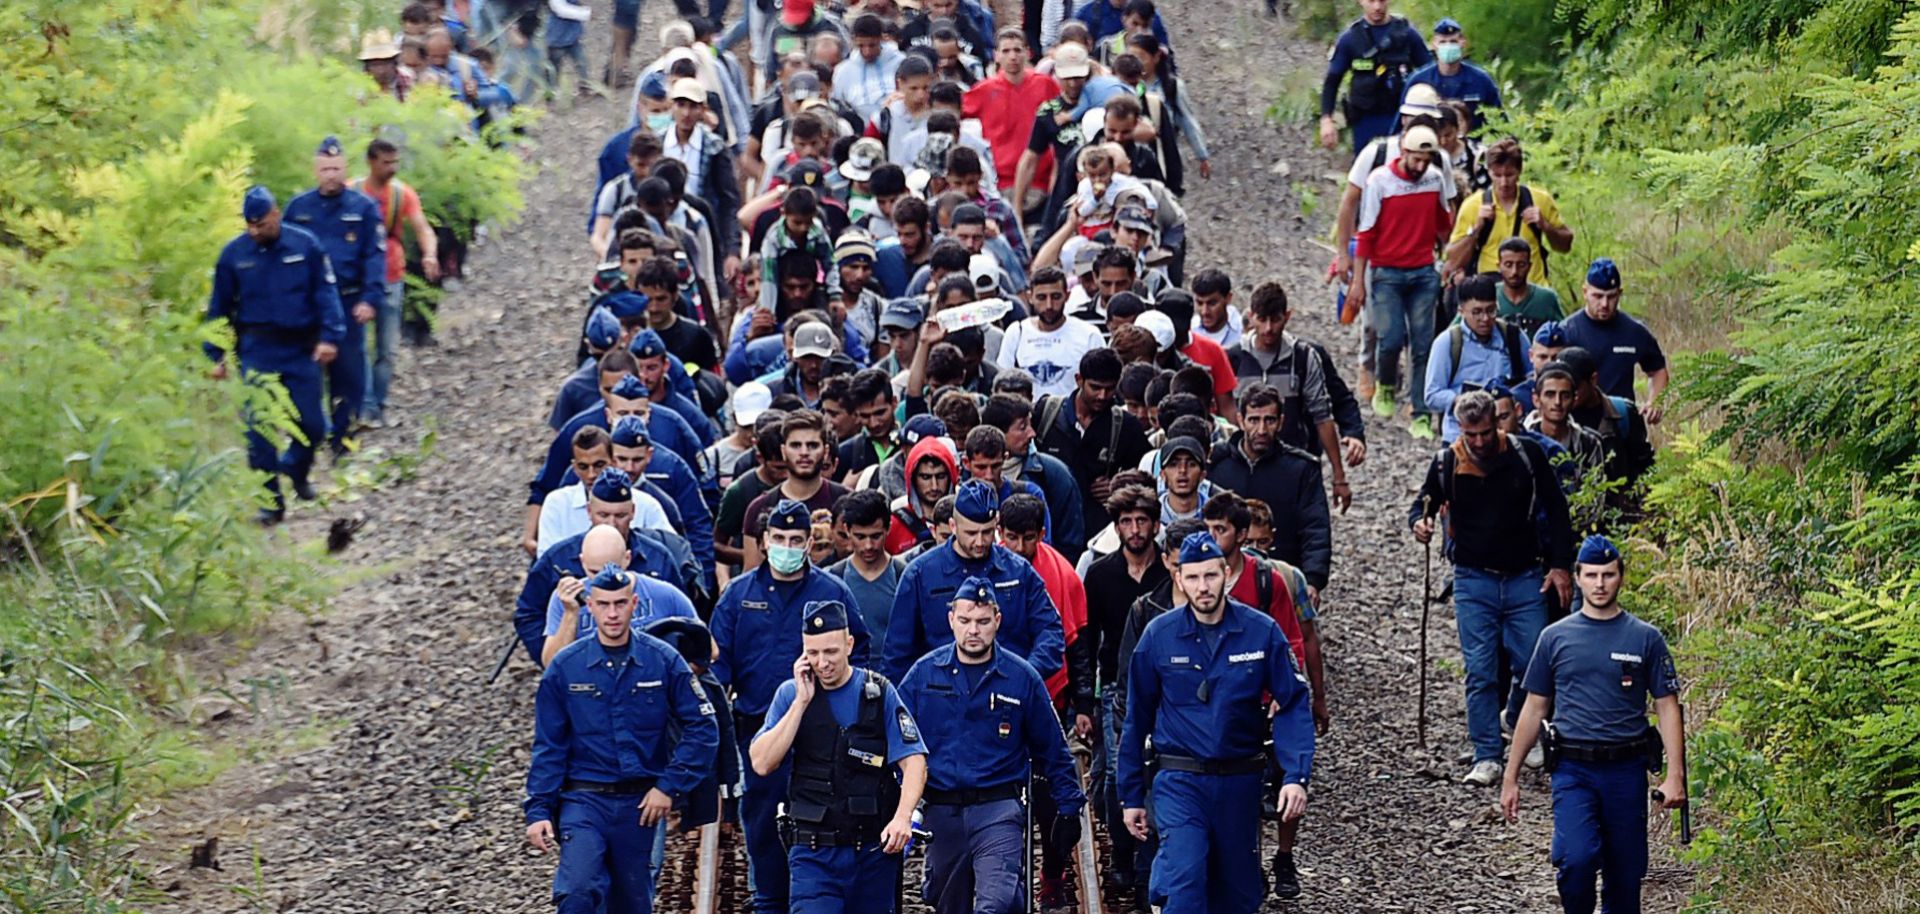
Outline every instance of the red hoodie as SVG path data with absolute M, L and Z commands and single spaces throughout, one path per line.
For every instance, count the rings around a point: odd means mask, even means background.
M 1085 590 L 1073 563 L 1048 544 L 1041 542 L 1032 564 L 1041 578 L 1061 618 L 1065 645 L 1070 648 L 1076 639 L 1078 632 L 1087 622 L 1088 610 Z M 1056 704 L 1061 704 L 1061 696 L 1068 683 L 1068 674 L 1064 665 L 1047 679 L 1047 687 Z
M 911 549 L 919 543 L 916 527 L 925 526 L 934 506 L 922 504 L 913 481 L 916 467 L 925 459 L 936 459 L 947 470 L 950 491 L 957 478 L 957 464 L 954 456 L 943 440 L 937 437 L 925 437 L 910 449 L 904 468 L 907 494 L 893 502 L 891 520 L 883 548 L 891 555 L 898 555 Z M 910 526 L 901 519 L 902 512 L 921 521 L 918 525 Z

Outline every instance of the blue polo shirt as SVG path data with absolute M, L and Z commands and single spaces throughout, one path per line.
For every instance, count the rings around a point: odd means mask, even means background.
M 1609 620 L 1600 620 L 1579 611 L 1547 627 L 1538 640 L 1522 684 L 1528 693 L 1553 699 L 1552 719 L 1563 738 L 1579 742 L 1616 743 L 1640 738 L 1647 726 L 1647 699 L 1676 695 L 1680 686 L 1668 645 L 1659 630 L 1624 610 Z
M 1649 374 L 1667 367 L 1665 356 L 1655 336 L 1644 324 L 1622 311 L 1604 323 L 1594 320 L 1582 309 L 1560 323 L 1568 345 L 1584 348 L 1595 357 L 1597 364 L 1597 381 L 1601 391 L 1609 396 L 1634 400 L 1634 369 L 1636 365 Z

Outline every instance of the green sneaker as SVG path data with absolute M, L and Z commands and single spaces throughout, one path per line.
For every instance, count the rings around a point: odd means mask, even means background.
M 1396 406 L 1395 390 L 1393 386 L 1382 383 L 1377 385 L 1372 401 L 1372 406 L 1376 415 L 1383 418 L 1389 418 L 1394 415 Z
M 1409 428 L 1410 436 L 1420 440 L 1431 440 L 1435 438 L 1435 434 L 1431 417 L 1424 413 L 1413 418 Z

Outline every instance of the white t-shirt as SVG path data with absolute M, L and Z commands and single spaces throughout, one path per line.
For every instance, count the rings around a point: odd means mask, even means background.
M 1397 133 L 1389 137 L 1376 139 L 1355 156 L 1348 174 L 1348 183 L 1357 188 L 1365 188 L 1368 178 L 1376 168 L 1375 161 L 1381 161 L 1380 167 L 1385 167 L 1386 163 L 1397 157 L 1393 152 L 1399 149 L 1400 137 Z M 1451 162 L 1447 156 L 1440 156 L 1436 160 L 1439 165 L 1445 187 L 1451 189 L 1454 185 Z M 1385 157 L 1381 159 L 1381 149 L 1384 145 L 1386 152 Z
M 576 483 L 550 492 L 544 499 L 537 532 L 536 554 L 543 553 L 554 544 L 575 535 L 587 532 L 592 526 L 586 510 L 587 494 L 582 484 Z M 635 507 L 635 514 L 631 523 L 632 529 L 653 529 L 672 532 L 670 519 L 660 502 L 650 494 L 636 489 L 631 492 Z
M 1037 330 L 1036 317 L 1023 320 L 1004 333 L 995 363 L 1002 367 L 1019 367 L 1033 375 L 1035 382 L 1035 398 L 1049 394 L 1064 396 L 1074 391 L 1079 362 L 1085 353 L 1103 345 L 1103 337 L 1098 329 L 1086 321 L 1069 316 L 1059 328 L 1051 332 Z
M 1227 308 L 1228 321 L 1218 332 L 1210 331 L 1205 328 L 1196 314 L 1190 326 L 1193 335 L 1206 338 L 1226 349 L 1239 343 L 1243 336 L 1243 318 L 1239 309 L 1231 306 Z

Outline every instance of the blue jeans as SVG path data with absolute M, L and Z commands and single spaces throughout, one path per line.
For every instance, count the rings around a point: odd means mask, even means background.
M 378 309 L 374 322 L 375 331 L 373 356 L 368 362 L 368 382 L 362 415 L 368 419 L 382 419 L 394 369 L 394 354 L 398 346 L 406 287 L 404 278 L 387 284 L 385 300 Z
M 1502 652 L 1517 684 L 1523 675 L 1545 623 L 1546 599 L 1540 591 L 1544 573 L 1537 568 L 1511 575 L 1456 565 L 1454 604 L 1466 678 L 1466 706 L 1468 733 L 1474 748 L 1474 761 L 1500 760 L 1502 752 L 1500 720 L 1504 705 L 1512 707 L 1511 717 L 1518 718 L 1517 688 L 1511 695 L 1502 674 Z
M 1592 914 L 1598 900 L 1606 914 L 1640 914 L 1641 883 L 1647 869 L 1647 767 L 1642 761 L 1587 762 L 1562 759 L 1551 776 L 1554 829 L 1550 859 L 1557 869 L 1556 881 L 1563 909 L 1568 914 Z M 1596 897 L 1595 878 L 1599 876 L 1602 886 Z
M 1374 266 L 1369 269 L 1368 306 L 1372 313 L 1372 326 L 1377 335 L 1376 374 L 1379 383 L 1399 388 L 1399 352 L 1403 347 L 1409 349 L 1411 368 L 1408 390 L 1413 413 L 1417 416 L 1427 412 L 1424 393 L 1428 356 L 1434 334 L 1434 309 L 1440 290 L 1440 276 L 1431 266 L 1408 269 Z

